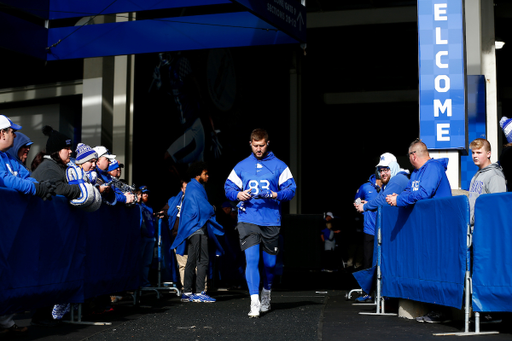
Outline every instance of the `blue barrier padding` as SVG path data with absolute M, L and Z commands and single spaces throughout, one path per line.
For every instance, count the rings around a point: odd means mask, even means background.
M 140 210 L 136 207 L 129 208 L 122 205 L 108 206 L 103 204 L 100 209 L 92 214 L 75 209 L 74 212 L 79 212 L 78 216 L 85 220 L 86 236 L 86 249 L 84 299 L 129 290 L 135 290 L 139 285 L 141 266 L 139 255 L 141 237 L 140 226 Z
M 475 209 L 475 223 L 473 235 L 473 293 L 472 300 L 473 310 L 479 312 L 511 312 L 512 290 L 512 220 L 509 209 L 512 205 L 512 193 L 484 194 L 476 200 Z
M 89 213 L 70 206 L 65 198 L 61 196 L 54 197 L 52 201 L 44 202 L 38 197 L 20 194 L 13 190 L 0 188 L 2 215 L 0 222 L 0 315 L 68 302 L 78 303 L 87 298 L 137 288 L 139 279 L 138 252 L 138 245 L 140 241 L 139 211 L 125 207 L 112 207 L 102 206 L 97 212 Z
M 411 208 L 400 208 L 383 206 L 381 223 L 382 237 L 382 296 L 402 298 L 453 307 L 460 309 L 462 305 L 464 288 L 464 280 L 467 258 L 467 226 L 469 219 L 469 205 L 466 195 L 447 198 L 423 200 L 418 202 Z

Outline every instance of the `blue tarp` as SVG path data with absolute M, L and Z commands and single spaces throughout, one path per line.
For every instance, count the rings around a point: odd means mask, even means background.
M 448 198 L 424 200 L 420 201 L 410 208 L 400 208 L 383 206 L 380 223 L 382 232 L 382 296 L 403 298 L 458 308 L 462 307 L 467 256 L 467 226 L 469 219 L 469 205 L 466 195 Z
M 499 194 L 489 194 L 481 196 L 476 200 L 475 209 L 475 223 L 473 235 L 473 299 L 472 303 L 474 312 L 511 312 L 512 288 L 512 220 L 509 210 L 512 206 L 512 193 L 501 193 Z
M 39 197 L 24 195 L 9 189 L 1 188 L 0 193 L 2 212 L 0 223 L 0 315 L 20 311 L 61 303 L 71 302 L 78 303 L 88 298 L 120 291 L 137 289 L 138 285 L 140 269 L 138 261 L 140 239 L 139 210 L 120 206 L 116 207 L 103 206 L 95 213 L 88 213 L 69 205 L 64 197 L 58 196 L 51 201 L 43 202 Z

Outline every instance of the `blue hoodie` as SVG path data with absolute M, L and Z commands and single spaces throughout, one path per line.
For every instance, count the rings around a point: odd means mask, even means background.
M 448 158 L 442 158 L 440 159 L 429 159 L 420 169 L 415 169 L 411 175 L 410 180 L 404 191 L 397 196 L 397 206 L 402 207 L 414 204 L 419 200 L 433 198 L 452 197 L 451 187 L 446 174 L 448 162 Z
M 227 199 L 231 201 L 238 201 L 237 196 L 238 192 L 251 189 L 254 195 L 263 190 L 270 190 L 278 194 L 276 199 L 252 198 L 244 202 L 245 210 L 239 210 L 238 222 L 243 222 L 250 223 L 261 226 L 281 226 L 281 202 L 290 200 L 295 196 L 296 185 L 293 177 L 287 165 L 270 152 L 263 159 L 259 160 L 252 154 L 247 158 L 238 163 L 233 169 L 225 183 L 224 189 Z
M 36 191 L 34 183 L 38 183 L 35 179 L 30 177 L 28 170 L 19 162 L 12 158 L 8 153 L 0 151 L 0 187 L 5 187 L 9 188 L 14 189 L 22 193 L 35 195 Z
M 409 174 L 405 171 L 401 170 L 397 162 L 391 162 L 389 165 L 391 172 L 391 177 L 389 181 L 383 188 L 375 199 L 368 201 L 363 207 L 364 211 L 376 211 L 379 206 L 387 205 L 386 198 L 387 195 L 395 193 L 399 194 L 405 189 L 408 183 L 409 179 Z
M 372 174 L 367 182 L 360 186 L 356 193 L 355 199 L 359 198 L 362 200 L 371 201 L 375 199 L 379 194 L 380 188 L 376 183 L 376 178 L 375 174 Z M 364 233 L 371 235 L 375 235 L 376 212 L 368 211 L 363 212 L 364 220 Z
M 18 132 L 16 132 L 16 136 L 14 139 L 13 146 L 6 151 L 11 157 L 22 164 L 26 169 L 30 171 L 26 165 L 22 163 L 18 156 L 18 152 L 20 148 L 28 143 L 32 142 L 25 134 Z

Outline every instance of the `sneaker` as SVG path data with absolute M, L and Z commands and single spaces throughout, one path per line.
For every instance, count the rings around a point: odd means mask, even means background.
M 355 303 L 373 303 L 373 299 L 370 295 L 366 294 L 367 295 L 361 296 L 355 299 Z
M 199 299 L 199 302 L 206 303 L 213 303 L 217 300 L 209 296 L 208 296 L 204 291 L 199 294 L 197 294 L 193 295 Z
M 427 323 L 436 323 L 434 324 L 441 323 L 446 323 L 451 322 L 451 320 L 447 318 L 444 314 L 440 312 L 432 311 L 423 317 L 423 321 Z
M 183 293 L 181 297 L 181 302 L 193 302 L 191 298 L 191 296 L 194 296 L 192 295 L 188 295 L 184 293 Z
M 14 333 L 17 334 L 23 333 L 27 331 L 29 329 L 26 327 L 20 327 L 15 324 L 8 328 L 0 328 L 0 334 Z
M 251 306 L 250 311 L 248 314 L 249 318 L 258 318 L 260 315 L 260 303 L 258 302 L 251 301 Z
M 260 312 L 268 312 L 271 308 L 271 303 L 270 305 L 271 297 L 271 291 L 262 290 L 261 293 L 260 297 L 261 299 L 260 308 Z

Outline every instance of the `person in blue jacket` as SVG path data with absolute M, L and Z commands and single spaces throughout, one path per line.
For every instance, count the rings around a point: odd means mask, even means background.
M 426 145 L 420 139 L 416 139 L 409 147 L 408 154 L 410 162 L 415 168 L 406 187 L 402 192 L 389 194 L 386 198 L 386 202 L 392 206 L 396 206 L 403 207 L 413 205 L 420 200 L 434 198 L 452 197 L 452 193 L 450 184 L 446 174 L 448 159 L 444 158 L 438 159 L 431 159 Z M 416 318 L 416 322 L 437 323 L 446 323 L 450 321 L 447 309 L 441 306 L 431 305 L 431 311 L 425 315 Z
M 419 200 L 433 198 L 451 197 L 452 193 L 449 181 L 446 175 L 446 171 L 448 163 L 448 159 L 444 158 L 438 159 L 432 159 L 429 154 L 427 147 L 419 138 L 411 143 L 408 152 L 409 160 L 415 169 L 412 174 L 406 188 L 402 192 L 389 194 L 386 198 L 387 203 L 393 206 L 403 207 L 415 204 Z
M 259 317 L 260 313 L 270 311 L 271 290 L 279 244 L 279 234 L 281 223 L 281 203 L 292 199 L 295 195 L 296 185 L 290 170 L 286 164 L 277 158 L 269 149 L 270 143 L 268 133 L 263 129 L 254 129 L 250 137 L 251 155 L 237 164 L 231 172 L 226 181 L 224 187 L 227 199 L 231 201 L 238 201 L 239 212 L 237 228 L 239 235 L 241 250 L 245 252 L 246 258 L 246 279 L 251 297 L 250 318 Z M 259 270 L 260 252 L 260 243 L 262 247 L 262 254 L 264 269 L 263 288 L 261 294 L 261 303 L 259 294 L 260 276 Z
M 375 233 L 376 212 L 371 210 L 363 211 L 358 210 L 359 213 L 363 213 L 364 222 L 363 262 L 363 269 L 371 267 L 373 254 L 373 241 Z M 356 193 L 354 206 L 355 206 L 357 210 L 358 205 L 363 205 L 367 202 L 374 200 L 378 196 L 381 191 L 382 179 L 377 178 L 375 174 L 372 174 L 367 182 L 361 185 Z M 368 253 L 366 246 L 371 241 L 372 244 L 371 253 Z
M 16 135 L 16 131 L 22 129 L 22 127 L 14 123 L 4 115 L 0 115 L 0 187 L 4 187 L 14 189 L 21 193 L 26 194 L 37 195 L 45 200 L 50 199 L 52 195 L 55 195 L 55 186 L 48 181 L 44 181 L 40 183 L 35 179 L 31 177 L 29 171 L 18 161 L 11 156 L 7 151 L 13 146 Z
M 405 189 L 409 180 L 409 171 L 401 169 L 394 155 L 390 153 L 385 153 L 380 156 L 380 161 L 376 166 L 377 171 L 380 175 L 381 181 L 381 191 L 372 199 L 354 205 L 357 211 L 364 214 L 369 213 L 375 214 L 379 206 L 387 205 L 386 196 L 393 193 L 399 193 Z M 373 261 L 374 241 L 375 229 L 373 229 L 371 234 L 365 231 L 364 251 L 365 259 L 365 268 L 371 268 Z M 371 295 L 365 295 L 355 300 L 358 302 L 368 302 L 373 301 Z

